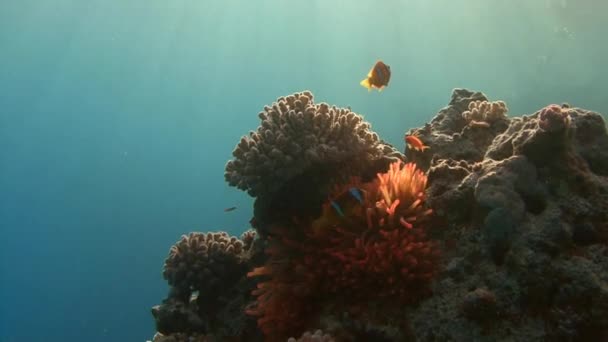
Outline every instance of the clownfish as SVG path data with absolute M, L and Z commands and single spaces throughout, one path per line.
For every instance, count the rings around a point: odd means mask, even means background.
M 361 190 L 355 187 L 353 187 L 349 189 L 349 193 L 353 198 L 357 200 L 358 203 L 362 204 L 364 203 L 363 198 L 361 192 Z M 340 217 L 344 217 L 345 215 L 342 209 L 342 208 L 338 202 L 334 200 L 330 200 L 330 203 L 336 212 Z
M 377 61 L 376 63 L 369 72 L 366 79 L 362 80 L 360 83 L 363 87 L 367 88 L 369 92 L 374 88 L 378 89 L 378 91 L 382 91 L 388 85 L 391 75 L 391 71 L 390 67 L 381 61 Z
M 431 148 L 430 147 L 425 145 L 424 144 L 417 136 L 413 135 L 406 135 L 404 138 L 407 147 L 418 151 L 423 152 L 427 149 Z

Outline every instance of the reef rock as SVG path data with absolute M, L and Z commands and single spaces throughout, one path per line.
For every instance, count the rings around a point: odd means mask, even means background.
M 487 101 L 484 95 L 456 89 L 449 106 L 441 110 L 430 124 L 419 130 L 432 147 L 432 158 L 421 159 L 423 163 L 429 159 L 429 203 L 435 210 L 435 221 L 445 226 L 439 239 L 445 242 L 445 271 L 435 284 L 433 297 L 423 302 L 418 309 L 408 312 L 416 340 L 503 340 L 508 339 L 532 341 L 561 340 L 606 340 L 608 336 L 608 270 L 605 266 L 608 261 L 607 243 L 608 239 L 608 180 L 606 176 L 608 137 L 604 120 L 600 114 L 567 106 L 549 105 L 528 116 L 498 119 L 499 126 L 473 127 L 463 125 L 459 111 L 474 99 Z M 474 129 L 483 131 L 483 139 L 470 133 Z M 481 320 L 482 317 L 493 317 L 491 321 Z M 453 145 L 444 145 L 449 140 Z

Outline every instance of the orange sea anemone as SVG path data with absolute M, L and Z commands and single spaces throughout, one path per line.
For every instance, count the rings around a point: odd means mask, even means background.
M 439 256 L 437 244 L 428 238 L 421 220 L 433 211 L 424 208 L 424 192 L 428 177 L 411 163 L 394 162 L 386 173 L 379 173 L 373 182 L 357 184 L 357 196 L 350 187 L 341 194 L 333 195 L 329 201 L 337 201 L 343 208 L 338 216 L 327 204 L 321 216 L 309 226 L 298 226 L 277 231 L 267 250 L 269 258 L 264 267 L 251 272 L 249 276 L 266 276 L 266 280 L 259 284 L 254 294 L 257 298 L 257 304 L 247 312 L 259 317 L 258 322 L 267 337 L 277 328 L 283 331 L 299 332 L 302 327 L 299 322 L 310 320 L 321 307 L 341 310 L 356 307 L 360 302 L 379 301 L 386 304 L 405 304 L 417 301 L 430 292 L 428 286 L 437 269 Z M 348 197 L 357 197 L 354 201 Z
M 416 168 L 415 163 L 408 163 L 404 165 L 402 162 L 395 162 L 390 165 L 388 172 L 377 174 L 377 182 L 369 184 L 367 188 L 370 194 L 368 198 L 367 221 L 368 228 L 372 229 L 374 224 L 372 220 L 377 217 L 379 227 L 383 227 L 387 225 L 392 228 L 398 223 L 409 230 L 413 227 L 413 223 L 423 217 L 432 213 L 431 209 L 424 209 L 421 205 L 425 198 L 424 192 L 426 187 L 427 177 L 423 172 Z

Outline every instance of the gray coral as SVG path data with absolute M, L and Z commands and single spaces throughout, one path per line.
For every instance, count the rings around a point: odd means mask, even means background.
M 340 108 L 323 103 L 314 104 L 312 92 L 305 91 L 280 98 L 270 106 L 266 106 L 259 116 L 261 123 L 256 132 L 250 132 L 249 136 L 243 136 L 233 152 L 234 159 L 227 162 L 225 170 L 225 178 L 229 184 L 247 192 L 252 196 L 263 194 L 271 194 L 279 190 L 285 183 L 314 166 L 320 166 L 337 163 L 346 163 L 354 169 L 379 159 L 395 151 L 381 142 L 377 134 L 371 130 L 370 124 L 364 121 L 363 117 L 346 108 Z

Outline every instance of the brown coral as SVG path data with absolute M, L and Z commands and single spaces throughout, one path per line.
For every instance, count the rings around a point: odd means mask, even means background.
M 233 151 L 234 159 L 226 163 L 225 178 L 230 185 L 246 191 L 252 196 L 263 194 L 271 194 L 277 191 L 288 181 L 312 167 L 331 164 L 348 163 L 351 168 L 358 169 L 393 152 L 390 148 L 379 140 L 378 135 L 371 130 L 371 126 L 359 115 L 346 108 L 340 108 L 323 103 L 317 104 L 313 103 L 313 94 L 307 91 L 279 98 L 270 106 L 266 106 L 259 115 L 261 123 L 256 132 L 251 132 L 249 136 L 244 136 Z
M 193 291 L 198 291 L 207 296 L 211 296 L 221 290 L 224 282 L 232 282 L 243 274 L 244 243 L 236 237 L 230 237 L 226 232 L 205 233 L 193 232 L 182 237 L 170 250 L 169 256 L 166 258 L 163 270 L 163 275 L 170 285 L 179 291 L 180 295 L 186 297 Z

